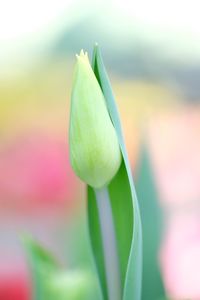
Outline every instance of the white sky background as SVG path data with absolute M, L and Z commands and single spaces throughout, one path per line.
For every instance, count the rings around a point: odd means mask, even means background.
M 79 16 L 98 9 L 101 13 L 101 18 L 106 18 L 101 26 L 108 26 L 110 30 L 116 31 L 117 26 L 121 26 L 125 33 L 130 30 L 130 23 L 134 30 L 138 30 L 141 37 L 153 44 L 169 48 L 174 53 L 178 55 L 180 51 L 196 59 L 200 59 L 200 0 L 159 0 L 104 0 L 95 2 L 91 0 L 84 1 L 74 0 L 0 0 L 0 64 L 8 60 L 14 60 L 27 47 L 34 52 L 34 48 L 38 47 L 46 39 L 51 39 L 59 29 L 59 20 L 65 20 L 65 24 L 69 25 L 80 17 Z M 106 11 L 105 15 L 102 15 L 102 11 Z
M 0 41 L 5 43 L 9 41 L 13 42 L 18 39 L 24 38 L 29 34 L 38 32 L 45 29 L 49 24 L 53 22 L 65 11 L 73 4 L 73 0 L 56 0 L 52 1 L 46 0 L 8 0 L 0 0 Z
M 73 24 L 80 16 L 81 11 L 75 11 L 75 0 L 0 0 L 0 77 L 5 78 L 11 74 L 20 73 L 21 69 L 23 73 L 23 68 L 31 63 L 34 64 L 37 54 L 42 52 L 45 47 L 52 41 L 63 27 L 63 22 L 65 26 Z
M 26 35 L 43 29 L 65 12 L 68 17 L 71 17 L 67 13 L 73 5 L 88 12 L 91 6 L 91 11 L 96 5 L 96 1 L 85 1 L 63 0 L 55 0 L 51 1 L 47 0 L 5 0 L 0 0 L 0 42 L 25 37 Z M 127 17 L 132 18 L 136 20 L 144 25 L 159 26 L 173 30 L 176 29 L 182 29 L 192 32 L 200 38 L 200 18 L 199 16 L 200 4 L 199 0 L 147 0 L 110 0 L 109 6 L 113 8 L 113 16 L 116 10 Z M 99 2 L 106 7 L 106 5 L 109 1 L 102 1 Z M 78 2 L 80 2 L 80 6 L 77 6 Z

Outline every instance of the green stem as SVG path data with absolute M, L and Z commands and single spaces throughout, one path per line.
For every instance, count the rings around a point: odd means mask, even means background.
M 97 204 L 99 216 L 101 231 L 103 246 L 105 266 L 107 286 L 108 290 L 108 296 L 109 300 L 121 300 L 121 284 L 119 266 L 119 262 L 117 250 L 117 245 L 113 218 L 110 200 L 108 191 L 106 187 L 104 188 L 95 190 Z

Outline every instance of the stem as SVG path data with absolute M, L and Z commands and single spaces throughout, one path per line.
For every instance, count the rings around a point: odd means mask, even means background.
M 121 300 L 121 284 L 119 268 L 119 262 L 118 258 L 116 238 L 113 218 L 110 200 L 109 195 L 107 188 L 103 188 L 101 189 L 95 190 L 97 204 L 100 222 L 101 231 L 103 246 L 105 266 L 107 284 L 108 292 L 108 300 Z

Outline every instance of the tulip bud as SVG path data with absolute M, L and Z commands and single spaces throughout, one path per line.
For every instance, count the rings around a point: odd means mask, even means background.
M 97 295 L 96 291 L 98 287 L 95 279 L 92 273 L 88 271 L 84 270 L 77 270 L 75 271 L 61 271 L 53 273 L 54 274 L 47 275 L 44 288 L 45 288 L 44 299 L 53 300 L 63 300 L 67 299 L 74 300 L 88 300 L 95 299 Z
M 80 56 L 77 55 L 77 61 L 75 69 L 74 79 L 71 100 L 70 129 L 69 137 L 70 147 L 70 156 L 71 164 L 75 172 L 81 179 L 94 188 L 101 188 L 105 186 L 110 182 L 117 172 L 121 163 L 121 153 L 115 129 L 111 121 L 103 94 L 93 71 L 90 65 L 87 54 L 81 51 Z

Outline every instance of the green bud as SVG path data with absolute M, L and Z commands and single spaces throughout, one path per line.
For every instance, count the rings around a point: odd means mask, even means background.
M 62 271 L 56 272 L 48 276 L 47 277 L 45 283 L 45 290 L 44 299 L 53 300 L 91 300 L 96 298 L 97 283 L 93 275 L 87 271 L 83 270 L 75 270 L 73 271 Z
M 69 138 L 70 146 L 70 156 L 71 164 L 75 172 L 81 179 L 94 188 L 101 188 L 110 182 L 117 172 L 121 163 L 121 154 L 117 136 L 109 115 L 104 97 L 98 82 L 90 65 L 87 54 L 81 51 L 80 56 L 77 55 L 77 61 L 75 69 L 74 79 L 71 100 L 70 129 Z

